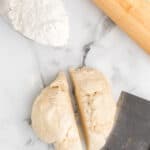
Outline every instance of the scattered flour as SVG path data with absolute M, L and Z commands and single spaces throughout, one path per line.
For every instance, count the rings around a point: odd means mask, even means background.
M 68 17 L 65 10 L 64 5 L 62 0 L 9 0 L 9 4 L 8 17 L 11 21 L 11 22 L 15 29 L 16 30 L 21 33 L 25 36 L 37 42 L 45 45 L 49 45 L 58 47 L 66 45 L 69 37 L 69 24 Z

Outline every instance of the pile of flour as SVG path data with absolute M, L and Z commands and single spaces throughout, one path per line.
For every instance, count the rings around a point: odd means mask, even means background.
M 37 42 L 45 45 L 49 45 L 58 47 L 66 45 L 69 37 L 69 26 L 68 17 L 65 10 L 64 5 L 62 0 L 7 0 L 8 5 L 9 9 L 8 10 L 7 15 L 15 29 L 17 31 L 21 33 L 25 36 Z

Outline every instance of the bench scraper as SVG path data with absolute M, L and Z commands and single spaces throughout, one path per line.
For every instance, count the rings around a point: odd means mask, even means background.
M 148 101 L 138 97 L 125 92 L 122 92 L 118 102 L 117 114 L 116 118 L 116 122 L 113 129 L 111 134 L 106 144 L 103 149 L 104 150 L 150 150 L 150 101 Z

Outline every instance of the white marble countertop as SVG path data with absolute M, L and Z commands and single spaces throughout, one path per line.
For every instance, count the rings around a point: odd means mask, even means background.
M 0 18 L 0 149 L 5 150 L 51 150 L 50 146 L 43 143 L 35 136 L 29 124 L 29 120 L 33 101 L 39 92 L 44 86 L 49 84 L 51 80 L 53 80 L 57 72 L 61 70 L 66 70 L 71 66 L 77 67 L 81 65 L 84 57 L 85 59 L 85 64 L 96 68 L 103 72 L 106 75 L 112 86 L 114 98 L 117 100 L 122 90 L 127 91 L 150 100 L 150 56 L 148 55 L 140 48 L 124 33 L 114 24 L 99 10 L 88 0 L 65 0 L 66 5 L 70 18 L 71 31 L 69 43 L 67 47 L 58 49 L 42 46 L 26 39 L 14 31 Z M 88 44 L 90 50 L 86 53 L 84 47 Z

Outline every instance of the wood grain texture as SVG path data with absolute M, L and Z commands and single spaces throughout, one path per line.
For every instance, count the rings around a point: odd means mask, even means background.
M 99 8 L 100 8 L 121 28 L 126 32 L 127 32 L 129 36 L 133 39 L 146 51 L 150 53 L 150 0 L 93 0 Z

